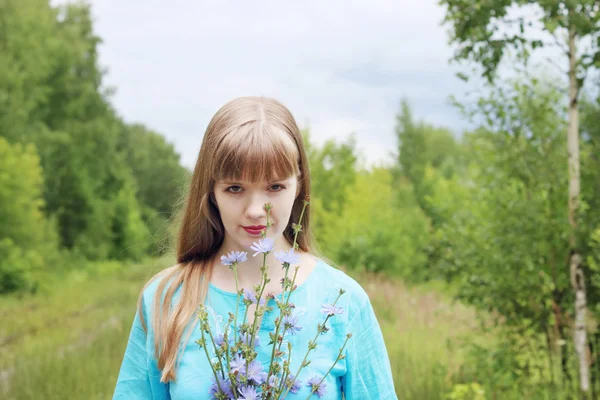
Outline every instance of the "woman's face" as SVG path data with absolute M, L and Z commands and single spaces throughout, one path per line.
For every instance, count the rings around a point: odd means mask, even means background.
M 293 176 L 286 179 L 270 182 L 265 181 L 257 182 L 240 181 L 234 182 L 224 181 L 215 183 L 214 195 L 226 233 L 225 238 L 225 244 L 229 250 L 248 250 L 253 243 L 261 239 L 260 231 L 267 225 L 267 213 L 264 208 L 265 203 L 272 203 L 269 220 L 271 226 L 267 231 L 267 237 L 275 239 L 276 247 L 283 239 L 283 233 L 287 227 L 298 189 L 298 182 L 297 177 Z

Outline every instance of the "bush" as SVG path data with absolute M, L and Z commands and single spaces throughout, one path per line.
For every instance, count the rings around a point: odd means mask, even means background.
M 0 136 L 0 222 L 0 289 L 0 293 L 26 289 L 35 287 L 35 274 L 44 267 L 44 262 L 51 262 L 57 255 L 57 237 L 52 225 L 46 218 L 43 211 L 42 189 L 43 181 L 39 158 L 34 147 L 17 144 L 12 145 L 5 139 Z

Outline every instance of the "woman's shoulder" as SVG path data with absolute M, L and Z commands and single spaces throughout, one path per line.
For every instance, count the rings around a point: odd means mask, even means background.
M 154 300 L 160 287 L 164 288 L 163 289 L 162 297 L 164 297 L 169 286 L 168 284 L 173 280 L 181 269 L 179 264 L 177 264 L 163 269 L 147 280 L 142 289 L 142 299 L 145 310 L 150 310 Z
M 342 290 L 345 292 L 340 296 L 340 303 L 345 305 L 348 308 L 350 316 L 370 303 L 370 297 L 360 283 L 341 268 L 330 261 L 325 259 L 319 259 L 318 266 L 318 282 L 316 286 L 320 286 L 326 292 L 332 293 L 336 295 Z

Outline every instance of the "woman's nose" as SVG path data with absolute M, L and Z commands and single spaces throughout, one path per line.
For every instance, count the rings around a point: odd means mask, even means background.
M 246 208 L 246 214 L 248 218 L 253 220 L 260 219 L 266 217 L 266 212 L 264 206 L 268 201 L 265 196 L 264 196 L 258 194 L 254 195 L 249 196 L 249 202 Z

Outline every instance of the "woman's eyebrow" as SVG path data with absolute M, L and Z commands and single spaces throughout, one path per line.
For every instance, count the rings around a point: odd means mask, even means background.
M 232 181 L 220 181 L 217 183 L 222 184 L 226 184 L 230 185 L 232 184 L 241 185 L 247 184 L 251 184 L 254 182 L 250 182 Z M 282 179 L 278 179 L 267 182 L 265 183 L 270 184 L 278 182 L 286 182 L 290 179 L 284 178 Z

